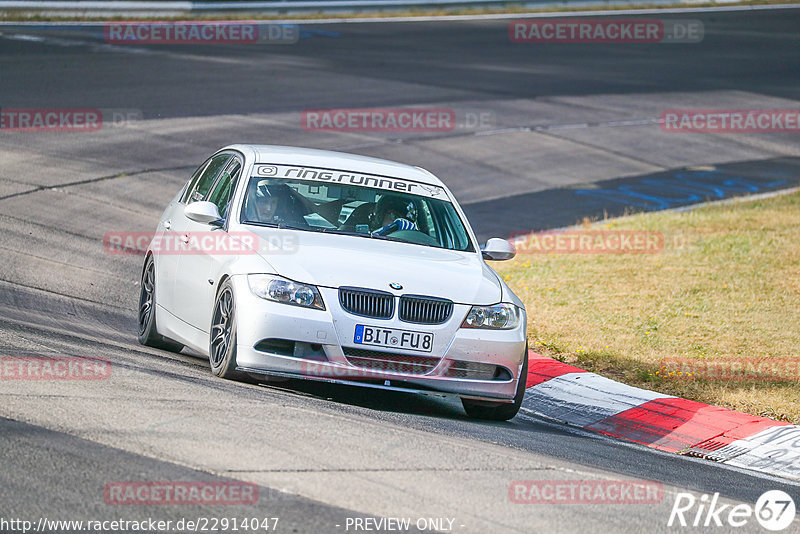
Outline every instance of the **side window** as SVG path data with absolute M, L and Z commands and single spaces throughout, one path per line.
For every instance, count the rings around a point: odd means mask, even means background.
M 186 191 L 181 201 L 189 203 L 201 200 L 204 198 L 220 171 L 232 156 L 229 154 L 220 154 L 212 158 L 200 175 L 193 179 Z
M 200 176 L 207 166 L 210 160 L 210 158 L 200 165 L 192 175 L 187 185 L 183 189 L 181 195 L 180 202 L 185 203 L 189 195 L 189 191 L 192 191 L 195 186 Z
M 206 199 L 216 205 L 222 218 L 226 218 L 233 192 L 241 171 L 241 164 L 238 159 L 234 159 L 221 174 L 214 187 Z

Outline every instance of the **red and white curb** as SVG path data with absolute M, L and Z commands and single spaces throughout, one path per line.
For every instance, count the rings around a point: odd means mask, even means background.
M 800 426 L 793 425 L 638 388 L 626 385 L 530 351 L 527 390 L 522 406 L 525 410 L 580 428 L 665 451 L 698 457 L 786 478 L 800 480 Z

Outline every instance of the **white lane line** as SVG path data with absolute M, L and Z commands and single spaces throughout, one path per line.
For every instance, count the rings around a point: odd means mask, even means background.
M 197 61 L 227 64 L 249 64 L 248 60 L 231 57 L 200 55 L 174 52 L 163 48 L 144 48 L 131 45 L 115 45 L 99 41 L 75 39 L 69 39 L 58 37 L 45 36 L 43 37 L 24 34 L 8 34 L 0 31 L 0 39 L 34 42 L 46 45 L 68 48 L 75 47 L 87 47 L 92 53 L 116 53 L 147 56 L 157 56 L 190 61 Z
M 55 46 L 66 48 L 77 47 L 88 47 L 94 52 L 99 52 L 103 51 L 124 53 L 131 54 L 154 55 L 158 54 L 158 51 L 154 50 L 129 46 L 118 46 L 96 41 L 91 41 L 76 39 L 67 39 L 58 37 L 23 34 L 10 34 L 0 32 L 0 39 L 41 43 L 46 45 Z
M 37 36 L 20 34 L 10 34 L 6 35 L 0 34 L 4 38 L 10 40 L 27 41 L 40 42 L 44 42 L 45 38 Z

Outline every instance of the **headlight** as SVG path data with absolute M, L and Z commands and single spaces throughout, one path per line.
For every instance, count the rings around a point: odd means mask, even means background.
M 461 326 L 465 328 L 494 329 L 513 329 L 519 325 L 521 316 L 521 310 L 516 305 L 505 303 L 489 306 L 473 306 Z
M 276 276 L 266 275 L 251 275 L 248 276 L 249 286 L 253 294 L 261 298 L 291 305 L 324 310 L 325 308 L 321 295 L 315 286 L 297 283 Z

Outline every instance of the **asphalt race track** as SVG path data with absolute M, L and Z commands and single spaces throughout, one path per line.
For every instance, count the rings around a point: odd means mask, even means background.
M 0 108 L 98 108 L 105 111 L 102 130 L 86 133 L 0 131 L 0 356 L 60 355 L 109 358 L 113 372 L 108 380 L 69 382 L 0 381 L 0 518 L 67 520 L 226 517 L 279 517 L 277 532 L 320 533 L 347 532 L 348 518 L 449 518 L 454 532 L 675 532 L 666 526 L 677 492 L 720 493 L 725 503 L 753 503 L 765 490 L 780 489 L 799 499 L 798 485 L 685 457 L 664 454 L 586 434 L 523 413 L 503 425 L 468 421 L 457 401 L 291 381 L 271 388 L 214 379 L 204 359 L 141 347 L 135 337 L 141 256 L 106 253 L 102 236 L 111 231 L 152 231 L 164 206 L 208 153 L 233 142 L 299 145 L 373 155 L 423 166 L 443 178 L 463 204 L 481 238 L 569 224 L 588 216 L 677 207 L 712 198 L 704 184 L 746 180 L 752 193 L 798 186 L 800 150 L 797 134 L 682 134 L 662 131 L 656 122 L 662 110 L 692 108 L 797 108 L 800 97 L 798 9 L 680 14 L 663 17 L 702 20 L 706 37 L 697 44 L 516 44 L 509 41 L 506 20 L 302 25 L 301 40 L 292 45 L 114 45 L 103 42 L 102 27 L 0 26 Z M 258 502 L 251 506 L 115 506 L 104 500 L 104 485 L 117 481 L 215 481 L 236 480 L 259 485 Z M 419 133 L 325 132 L 302 128 L 301 113 L 305 109 L 415 106 L 453 110 L 459 122 L 452 131 Z M 514 504 L 509 498 L 509 485 L 516 480 L 617 480 L 623 477 L 661 482 L 666 493 L 659 504 Z M 618 194 L 645 184 L 648 198 Z M 742 194 L 742 188 L 730 187 L 719 198 Z M 762 531 L 756 522 L 736 531 Z

